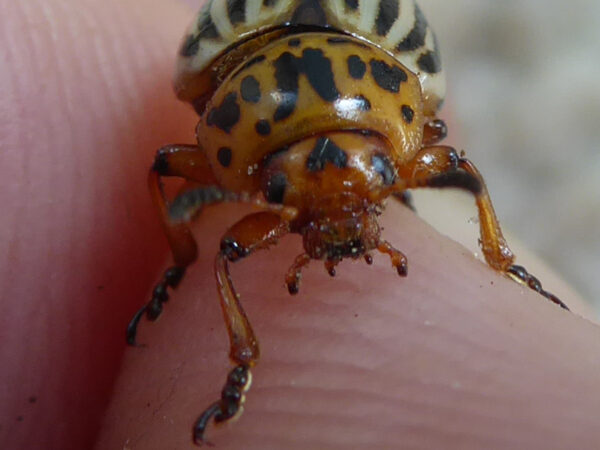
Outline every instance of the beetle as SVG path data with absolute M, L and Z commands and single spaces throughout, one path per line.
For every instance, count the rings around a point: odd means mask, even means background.
M 230 278 L 228 265 L 267 247 L 289 232 L 302 235 L 304 251 L 293 263 L 285 278 L 290 294 L 298 293 L 302 268 L 312 260 L 321 260 L 330 274 L 335 276 L 335 266 L 344 258 L 372 260 L 374 250 L 388 255 L 400 276 L 407 276 L 407 257 L 381 238 L 377 218 L 389 196 L 411 206 L 407 189 L 457 187 L 473 193 L 479 213 L 480 241 L 485 260 L 492 268 L 533 289 L 562 308 L 569 309 L 522 266 L 514 265 L 514 256 L 504 238 L 483 179 L 476 167 L 453 148 L 439 144 L 447 134 L 446 124 L 436 116 L 444 99 L 445 87 L 436 38 L 415 0 L 212 0 L 206 3 L 185 35 L 179 54 L 174 84 L 177 97 L 191 104 L 199 115 L 196 145 L 169 145 L 158 150 L 148 177 L 151 195 L 160 216 L 175 261 L 155 287 L 150 301 L 135 314 L 127 329 L 127 342 L 134 346 L 137 327 L 143 315 L 156 321 L 169 297 L 168 288 L 175 288 L 197 256 L 196 244 L 186 224 L 195 218 L 205 206 L 226 201 L 253 203 L 263 209 L 241 219 L 224 233 L 215 261 L 218 292 L 230 341 L 230 357 L 233 363 L 220 398 L 200 415 L 193 427 L 193 440 L 201 445 L 209 421 L 224 422 L 241 413 L 245 392 L 251 384 L 251 369 L 259 359 L 259 345 Z M 179 177 L 193 183 L 170 200 L 163 192 L 162 177 Z

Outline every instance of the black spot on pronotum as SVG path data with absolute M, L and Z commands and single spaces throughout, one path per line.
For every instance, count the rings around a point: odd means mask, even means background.
M 357 79 L 362 79 L 366 72 L 366 65 L 359 56 L 355 55 L 350 55 L 347 59 L 348 72 L 352 78 Z
M 282 53 L 274 62 L 277 88 L 281 96 L 281 101 L 274 114 L 273 121 L 280 121 L 290 116 L 294 110 L 297 103 L 299 78 L 300 74 L 305 74 L 311 86 L 324 101 L 333 102 L 341 96 L 335 84 L 332 68 L 331 61 L 325 57 L 321 49 L 305 48 L 300 59 L 288 52 Z
M 380 0 L 378 14 L 375 23 L 376 31 L 379 36 L 383 36 L 387 35 L 387 34 L 398 17 L 399 9 L 399 0 Z
M 413 27 L 409 33 L 396 47 L 396 51 L 412 51 L 424 45 L 427 31 L 427 27 L 428 25 L 424 15 L 416 3 L 415 6 L 415 21 Z
M 408 105 L 402 105 L 401 110 L 404 121 L 408 124 L 411 124 L 414 118 L 414 110 Z
M 231 163 L 232 157 L 232 150 L 227 147 L 223 147 L 218 150 L 217 155 L 217 159 L 219 162 L 223 167 L 229 167 Z
M 261 96 L 260 85 L 254 76 L 248 75 L 242 80 L 240 90 L 242 98 L 247 102 L 252 103 L 256 103 L 260 100 Z
M 395 180 L 395 172 L 394 168 L 389 160 L 385 155 L 381 154 L 373 154 L 371 161 L 373 165 L 373 169 L 382 176 L 385 185 L 392 185 Z
M 280 172 L 277 172 L 271 176 L 267 182 L 266 194 L 266 198 L 268 202 L 273 203 L 282 203 L 283 201 L 287 184 L 287 178 L 285 174 Z
M 317 141 L 311 153 L 307 159 L 306 166 L 309 171 L 314 172 L 323 170 L 326 164 L 330 163 L 339 168 L 345 168 L 347 165 L 347 153 L 328 138 L 320 137 Z
M 395 65 L 391 66 L 381 60 L 372 59 L 370 62 L 371 71 L 376 83 L 382 88 L 388 91 L 395 93 L 399 92 L 401 82 L 406 82 L 408 79 L 406 72 L 401 68 Z
M 208 126 L 216 126 L 227 133 L 230 133 L 233 126 L 237 124 L 240 118 L 240 108 L 237 102 L 237 93 L 228 93 L 219 107 L 213 107 L 210 111 L 207 116 L 206 122 Z
M 263 119 L 256 122 L 255 127 L 256 132 L 260 135 L 265 136 L 269 135 L 271 131 L 271 127 L 269 123 L 269 121 Z
M 295 108 L 298 94 L 299 69 L 296 57 L 288 52 L 283 52 L 273 63 L 275 67 L 275 76 L 278 90 L 281 95 L 281 100 L 274 114 L 273 119 L 276 122 L 284 119 L 290 116 Z
M 437 73 L 441 71 L 441 63 L 438 51 L 429 51 L 426 53 L 421 55 L 417 61 L 417 64 L 420 69 L 428 73 Z
M 245 16 L 246 0 L 227 0 L 227 10 L 230 21 L 233 26 L 239 23 L 244 23 L 246 19 Z
M 291 47 L 296 47 L 300 46 L 301 42 L 301 40 L 297 38 L 293 38 L 288 41 L 288 45 Z
M 267 7 L 271 7 L 275 5 L 276 4 L 278 0 L 263 0 L 263 6 Z
M 340 97 L 340 95 L 335 85 L 331 62 L 328 58 L 323 55 L 323 51 L 319 49 L 308 48 L 303 51 L 302 60 L 303 70 L 307 77 L 310 84 L 322 99 L 328 102 L 332 102 Z

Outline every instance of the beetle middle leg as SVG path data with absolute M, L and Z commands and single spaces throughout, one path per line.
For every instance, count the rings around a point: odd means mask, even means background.
M 544 290 L 539 280 L 522 267 L 514 264 L 515 258 L 504 237 L 483 178 L 478 170 L 468 159 L 460 157 L 452 147 L 444 146 L 432 146 L 421 149 L 412 163 L 407 165 L 401 169 L 400 176 L 410 184 L 411 179 L 435 179 L 440 176 L 463 172 L 469 175 L 480 184 L 480 189 L 473 191 L 478 209 L 480 228 L 480 243 L 485 260 L 494 269 L 502 272 L 514 280 L 534 290 L 561 307 L 568 310 L 567 306 L 554 295 Z M 425 182 L 422 186 L 428 186 Z M 429 186 L 436 187 L 435 184 Z
M 257 250 L 266 248 L 275 243 L 281 237 L 289 232 L 289 223 L 273 212 L 260 212 L 248 215 L 232 226 L 225 234 L 221 240 L 220 250 L 215 258 L 215 273 L 222 310 L 230 341 L 230 351 L 229 356 L 235 367 L 231 370 L 221 393 L 221 398 L 206 409 L 196 421 L 193 431 L 194 442 L 198 444 L 202 443 L 205 430 L 211 418 L 217 423 L 226 421 L 242 413 L 245 391 L 250 387 L 251 375 L 250 370 L 259 359 L 259 345 L 248 319 L 240 303 L 239 298 L 231 279 L 228 266 L 229 262 L 236 262 Z
M 218 183 L 213 175 L 207 158 L 203 150 L 196 146 L 190 145 L 169 145 L 158 150 L 153 164 L 149 172 L 148 181 L 151 197 L 160 217 L 162 225 L 174 258 L 174 265 L 168 268 L 159 282 L 155 285 L 151 300 L 136 313 L 128 325 L 126 334 L 128 345 L 135 345 L 135 339 L 138 324 L 144 314 L 152 321 L 156 320 L 161 314 L 164 302 L 169 299 L 168 288 L 175 288 L 180 282 L 184 275 L 186 268 L 197 258 L 197 245 L 189 229 L 185 224 L 171 222 L 169 215 L 169 205 L 161 181 L 161 177 L 178 177 L 205 185 L 214 185 Z

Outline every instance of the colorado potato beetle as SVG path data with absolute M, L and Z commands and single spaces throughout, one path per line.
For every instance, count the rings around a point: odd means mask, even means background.
M 224 233 L 215 263 L 219 295 L 230 340 L 230 357 L 234 365 L 228 376 L 220 398 L 202 413 L 193 427 L 193 441 L 201 444 L 209 421 L 224 422 L 239 414 L 259 353 L 259 345 L 229 276 L 228 265 L 270 245 L 289 232 L 301 234 L 305 252 L 296 259 L 285 277 L 290 294 L 298 292 L 301 268 L 314 259 L 323 261 L 328 272 L 335 273 L 335 267 L 343 258 L 364 258 L 370 263 L 373 250 L 388 254 L 401 277 L 407 274 L 407 257 L 381 238 L 377 217 L 388 196 L 409 203 L 406 190 L 423 187 L 457 187 L 473 193 L 479 213 L 481 245 L 486 262 L 494 269 L 531 288 L 567 310 L 559 299 L 542 288 L 540 282 L 522 267 L 514 265 L 514 257 L 503 236 L 482 177 L 473 164 L 448 146 L 439 145 L 446 135 L 446 124 L 436 116 L 446 93 L 436 38 L 415 0 L 209 0 L 201 10 L 184 37 L 179 53 L 174 84 L 178 98 L 192 104 L 199 115 L 196 145 L 170 145 L 159 149 L 149 174 L 149 186 L 175 260 L 155 287 L 150 301 L 136 313 L 127 330 L 127 343 L 134 345 L 137 325 L 144 314 L 153 321 L 161 314 L 169 289 L 178 286 L 187 268 L 197 257 L 196 244 L 186 225 L 207 205 L 227 201 L 255 203 L 263 209 L 240 220 Z M 179 177 L 195 184 L 170 201 L 163 191 L 161 177 Z

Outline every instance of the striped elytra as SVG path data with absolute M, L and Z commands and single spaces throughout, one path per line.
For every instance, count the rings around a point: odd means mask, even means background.
M 414 0 L 209 0 L 197 15 L 185 35 L 180 49 L 175 78 L 175 89 L 180 98 L 202 108 L 204 101 L 224 78 L 260 46 L 283 35 L 309 30 L 314 31 L 321 29 L 354 36 L 389 53 L 403 65 L 418 76 L 422 87 L 425 113 L 429 116 L 434 116 L 445 97 L 445 83 L 436 39 L 421 10 Z

